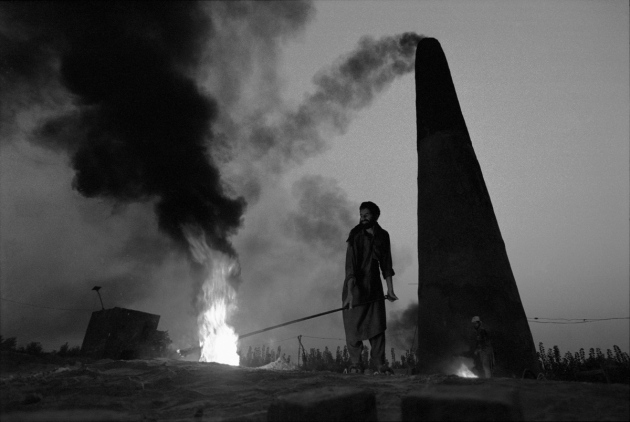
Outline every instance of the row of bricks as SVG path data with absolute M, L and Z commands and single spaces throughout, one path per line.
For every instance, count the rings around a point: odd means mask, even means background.
M 401 399 L 401 420 L 406 421 L 428 420 L 487 421 L 493 420 L 510 421 L 523 420 L 522 410 L 519 404 L 517 392 L 512 389 L 494 389 L 483 386 L 436 386 L 435 388 L 411 393 Z M 376 397 L 371 391 L 350 387 L 330 387 L 289 394 L 277 398 L 269 407 L 267 416 L 269 421 L 377 421 Z

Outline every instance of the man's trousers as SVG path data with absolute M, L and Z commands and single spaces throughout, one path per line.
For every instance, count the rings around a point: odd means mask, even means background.
M 373 366 L 377 369 L 385 363 L 385 332 L 382 332 L 369 339 L 371 350 L 370 354 L 372 363 Z M 351 362 L 354 365 L 360 364 L 362 359 L 361 354 L 363 347 L 363 341 L 351 341 L 347 339 L 347 346 Z M 367 362 L 363 362 L 363 364 L 367 364 Z

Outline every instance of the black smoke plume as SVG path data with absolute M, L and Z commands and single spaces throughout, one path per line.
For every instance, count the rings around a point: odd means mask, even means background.
M 315 13 L 311 2 L 0 2 L 0 143 L 14 138 L 18 113 L 34 119 L 35 131 L 27 136 L 35 143 L 68 154 L 75 173 L 74 188 L 88 198 L 105 198 L 118 205 L 141 201 L 135 218 L 151 226 L 144 215 L 147 206 L 154 204 L 160 228 L 188 250 L 181 226 L 196 225 L 206 231 L 210 246 L 234 254 L 229 238 L 239 227 L 246 202 L 237 196 L 243 195 L 253 204 L 263 185 L 275 191 L 274 176 L 324 150 L 330 137 L 344 133 L 355 114 L 368 105 L 397 78 L 413 70 L 415 46 L 420 37 L 414 33 L 360 41 L 356 49 L 315 74 L 314 89 L 296 108 L 289 108 L 280 98 L 282 81 L 277 71 L 283 44 L 301 32 Z M 340 298 L 338 282 L 343 279 L 343 265 L 321 266 L 322 261 L 343 253 L 347 232 L 356 222 L 356 204 L 349 203 L 344 192 L 328 179 L 305 178 L 294 186 L 295 212 L 287 211 L 279 202 L 268 212 L 279 217 L 268 233 L 263 220 L 239 246 L 250 271 L 253 310 L 262 303 L 260 295 L 271 295 L 270 287 L 293 287 L 297 279 L 309 289 L 289 289 L 296 305 L 306 296 L 323 298 L 322 306 Z M 187 266 L 178 265 L 176 276 L 158 264 L 169 245 L 155 241 L 159 236 L 134 220 L 130 225 L 150 232 L 145 241 L 130 237 L 133 248 L 124 251 L 125 262 L 133 267 L 119 271 L 111 265 L 81 268 L 86 273 L 112 272 L 90 283 L 106 286 L 115 305 L 130 304 L 152 294 L 151 302 L 159 302 L 172 321 L 178 318 L 171 302 L 177 289 L 171 287 L 171 279 L 192 279 L 193 296 L 204 274 L 185 274 Z M 287 318 L 302 310 L 286 306 Z M 102 248 L 93 247 L 92 255 L 102 253 Z M 63 273 L 54 282 L 67 282 Z M 208 88 L 216 102 L 200 86 Z M 121 240 L 120 231 L 111 234 Z M 272 257 L 270 250 L 282 251 Z
M 276 126 L 254 129 L 252 143 L 258 147 L 263 155 L 270 151 L 271 145 L 283 154 L 285 159 L 293 159 L 300 162 L 314 153 L 320 152 L 325 146 L 321 131 L 331 130 L 339 134 L 345 133 L 355 112 L 368 107 L 376 96 L 391 84 L 396 77 L 410 72 L 414 69 L 416 45 L 422 36 L 412 33 L 406 33 L 401 35 L 384 37 L 378 40 L 367 37 L 361 39 L 357 48 L 346 56 L 341 57 L 332 66 L 317 73 L 314 78 L 315 92 L 309 95 L 297 110 L 286 114 L 283 120 Z M 278 139 L 277 144 L 269 138 Z
M 362 38 L 354 50 L 340 57 L 331 65 L 322 68 L 313 78 L 314 88 L 296 108 L 288 108 L 281 100 L 274 83 L 266 83 L 262 107 L 252 107 L 249 102 L 240 102 L 231 96 L 222 95 L 234 113 L 222 114 L 219 118 L 222 133 L 226 139 L 236 140 L 234 148 L 242 158 L 241 179 L 238 184 L 252 202 L 256 200 L 260 191 L 259 183 L 275 173 L 281 173 L 290 167 L 324 151 L 328 147 L 326 139 L 344 134 L 357 112 L 370 106 L 377 95 L 385 90 L 397 78 L 411 72 L 414 68 L 417 42 L 424 37 L 412 32 L 375 39 L 368 37 Z M 273 49 L 267 49 L 271 51 L 267 55 L 273 56 Z
M 52 148 L 61 148 L 69 152 L 75 173 L 73 187 L 84 196 L 107 198 L 117 203 L 154 200 L 160 228 L 185 247 L 182 225 L 202 227 L 212 247 L 233 255 L 229 237 L 239 228 L 245 207 L 245 199 L 228 194 L 207 147 L 213 140 L 212 123 L 217 114 L 217 104 L 199 89 L 193 78 L 201 60 L 205 40 L 212 35 L 211 19 L 197 2 L 126 2 L 11 2 L 2 4 L 2 88 L 12 105 L 2 104 L 2 125 L 6 124 L 20 106 L 28 106 L 30 101 L 41 101 L 43 87 L 58 83 L 72 98 L 72 108 L 48 118 L 39 126 L 35 139 Z
M 388 327 L 387 334 L 388 340 L 392 342 L 392 347 L 404 350 L 414 350 L 418 343 L 417 332 L 418 310 L 418 303 L 413 303 L 408 308 L 393 315 L 388 322 Z

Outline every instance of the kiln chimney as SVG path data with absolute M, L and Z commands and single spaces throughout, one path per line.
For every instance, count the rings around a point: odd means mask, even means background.
M 470 321 L 473 316 L 479 316 L 491 333 L 496 363 L 494 374 L 498 376 L 521 376 L 526 368 L 538 374 L 537 356 L 531 333 L 491 202 L 460 107 L 446 58 L 439 42 L 432 38 L 425 38 L 418 43 L 415 62 L 418 166 L 418 246 L 419 268 L 418 360 L 423 372 L 447 371 L 455 356 L 468 351 L 474 344 L 474 331 Z

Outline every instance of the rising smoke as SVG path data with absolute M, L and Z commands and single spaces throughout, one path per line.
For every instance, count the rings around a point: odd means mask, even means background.
M 266 194 L 279 188 L 279 175 L 326 149 L 326 139 L 345 133 L 355 114 L 371 104 L 396 78 L 413 70 L 416 45 L 421 36 L 410 33 L 377 39 L 361 38 L 357 48 L 315 74 L 314 89 L 297 107 L 289 108 L 282 99 L 278 65 L 283 44 L 299 35 L 315 14 L 311 2 L 79 2 L 4 2 L 0 14 L 2 58 L 0 115 L 3 139 L 9 139 L 29 124 L 20 126 L 20 114 L 29 109 L 37 119 L 35 129 L 27 134 L 34 144 L 69 154 L 74 172 L 73 188 L 87 198 L 103 198 L 117 205 L 141 202 L 154 207 L 159 228 L 187 250 L 183 227 L 195 225 L 205 231 L 209 245 L 228 254 L 237 254 L 231 242 L 241 225 L 247 201 L 250 209 Z M 302 297 L 317 290 L 319 280 L 328 280 L 321 297 L 338 300 L 343 248 L 346 231 L 356 223 L 356 207 L 332 180 L 308 176 L 294 184 L 293 192 L 275 194 L 290 205 L 286 208 L 275 205 L 262 208 L 278 217 L 267 233 L 254 217 L 238 245 L 240 255 L 245 255 L 244 278 L 254 284 L 253 292 L 262 294 L 266 288 L 285 286 L 297 280 L 309 287 L 290 293 Z M 131 300 L 122 296 L 130 281 L 121 271 L 107 277 L 112 288 L 119 286 L 120 302 L 134 303 L 141 295 L 151 296 L 152 284 L 158 277 L 168 284 L 173 277 L 139 266 L 131 280 L 142 279 Z M 122 254 L 129 259 L 150 263 L 150 250 L 164 260 L 164 252 L 155 251 L 156 244 L 136 232 Z M 287 252 L 301 267 L 292 269 L 281 263 Z M 334 255 L 341 266 L 321 266 Z M 285 312 L 294 314 L 300 305 L 292 305 Z M 310 273 L 308 280 L 298 275 Z M 276 276 L 284 270 L 282 281 Z
M 418 343 L 417 330 L 416 332 L 418 317 L 418 303 L 413 303 L 408 308 L 393 315 L 388 321 L 387 337 L 392 341 L 392 347 L 402 350 L 414 350 Z
M 317 72 L 313 79 L 314 89 L 296 108 L 288 109 L 282 101 L 276 84 L 266 82 L 262 98 L 248 98 L 244 101 L 229 102 L 232 112 L 220 115 L 218 119 L 219 130 L 225 130 L 223 138 L 234 141 L 232 149 L 238 151 L 235 161 L 241 164 L 236 184 L 242 187 L 239 191 L 252 192 L 251 199 L 255 200 L 260 192 L 259 180 L 267 180 L 275 174 L 282 172 L 325 150 L 328 146 L 326 139 L 344 134 L 357 112 L 370 106 L 376 96 L 388 87 L 396 78 L 412 71 L 414 67 L 416 44 L 423 37 L 412 32 L 395 36 L 389 36 L 376 40 L 369 37 L 362 38 L 355 50 L 339 58 L 331 65 Z
M 274 81 L 280 41 L 299 30 L 311 18 L 312 6 L 308 3 L 264 3 L 218 2 L 205 5 L 193 2 L 148 4 L 144 2 L 51 2 L 22 2 L 3 5 L 3 91 L 11 95 L 2 105 L 2 126 L 9 126 L 20 105 L 32 106 L 46 86 L 58 80 L 72 98 L 72 110 L 45 119 L 32 139 L 52 148 L 63 148 L 71 154 L 76 177 L 72 186 L 86 197 L 105 197 L 117 202 L 141 201 L 157 197 L 156 210 L 160 227 L 176 240 L 183 241 L 182 225 L 194 223 L 205 230 L 213 247 L 234 254 L 228 238 L 238 229 L 245 207 L 244 198 L 229 193 L 209 152 L 215 138 L 212 127 L 216 119 L 223 130 L 217 141 L 243 145 L 255 151 L 255 158 L 268 161 L 271 169 L 283 169 L 277 162 L 298 162 L 326 148 L 322 135 L 328 130 L 344 134 L 355 112 L 370 105 L 375 96 L 399 76 L 413 70 L 415 47 L 421 37 L 411 33 L 376 40 L 366 37 L 361 40 L 357 49 L 314 76 L 315 89 L 296 110 L 284 111 Z M 236 111 L 243 88 L 241 80 L 253 72 L 254 64 L 262 63 L 265 94 L 274 107 L 259 104 L 240 121 Z M 216 102 L 198 87 L 195 78 L 202 63 L 222 70 L 216 80 L 221 81 L 218 96 L 226 105 L 227 113 L 218 111 Z M 262 50 L 234 48 L 248 43 L 267 46 Z M 210 57 L 205 57 L 202 49 L 210 38 Z
M 238 237 L 236 244 L 243 261 L 249 264 L 243 268 L 243 279 L 252 281 L 240 294 L 239 302 L 242 309 L 253 309 L 264 312 L 264 319 L 271 324 L 293 319 L 297 316 L 316 313 L 339 305 L 344 276 L 345 242 L 349 228 L 356 224 L 359 205 L 351 202 L 336 180 L 318 175 L 304 177 L 294 182 L 289 192 L 276 189 L 269 199 L 265 197 L 256 205 L 251 227 L 247 225 Z M 333 315 L 327 319 L 317 320 L 289 328 L 313 334 L 324 332 L 331 321 L 338 325 Z M 245 332 L 262 328 L 260 319 L 252 319 L 250 312 L 235 314 L 235 325 Z M 279 333 L 269 332 L 271 338 Z
M 413 70 L 416 45 L 421 36 L 409 33 L 377 39 L 364 37 L 355 49 L 321 70 L 313 77 L 314 89 L 297 107 L 289 108 L 281 99 L 281 86 L 265 76 L 259 85 L 266 87 L 259 95 L 251 93 L 242 101 L 231 97 L 225 103 L 230 105 L 217 119 L 217 132 L 226 134 L 224 138 L 234 140 L 232 158 L 226 173 L 232 172 L 231 182 L 247 197 L 254 214 L 246 217 L 246 225 L 237 245 L 243 261 L 248 263 L 243 269 L 243 278 L 253 282 L 240 297 L 241 309 L 259 309 L 264 304 L 279 304 L 263 311 L 269 325 L 335 306 L 340 300 L 344 274 L 345 240 L 349 229 L 357 223 L 358 205 L 351 202 L 344 191 L 329 179 L 306 177 L 293 185 L 290 194 L 282 195 L 278 176 L 328 148 L 326 140 L 343 134 L 359 111 L 370 106 L 374 99 L 397 78 Z M 332 319 L 314 322 L 312 326 L 302 325 L 298 328 L 315 333 L 326 331 L 330 324 L 339 329 L 339 321 Z M 235 317 L 236 326 L 246 331 L 260 329 L 260 322 L 241 314 Z M 276 49 L 271 48 L 269 53 L 253 57 L 253 69 L 261 61 L 260 67 L 267 69 L 267 57 L 274 57 Z M 269 199 L 257 204 L 262 191 Z M 403 269 L 398 260 L 398 272 Z
M 345 133 L 355 112 L 368 107 L 377 95 L 392 83 L 395 78 L 413 70 L 416 46 L 421 37 L 411 32 L 396 36 L 384 37 L 378 40 L 367 37 L 361 39 L 357 48 L 346 56 L 339 58 L 335 64 L 315 75 L 314 82 L 315 90 L 296 110 L 285 115 L 278 124 L 265 128 L 254 126 L 251 143 L 260 146 L 260 154 L 264 155 L 276 150 L 281 152 L 282 158 L 299 162 L 315 153 L 321 152 L 326 146 L 321 133 L 330 129 L 338 135 Z M 270 138 L 277 140 L 271 144 Z
M 351 226 L 356 223 L 357 206 L 349 201 L 345 193 L 337 184 L 335 180 L 321 176 L 305 176 L 293 184 L 292 193 L 297 200 L 298 210 L 289 213 L 286 222 L 287 231 L 293 236 L 303 240 L 309 246 L 320 249 L 324 253 L 344 251 L 346 244 L 340 244 L 339 240 Z
M 35 139 L 44 144 L 64 148 L 70 153 L 75 175 L 73 187 L 84 196 L 108 198 L 118 203 L 156 199 L 155 208 L 160 228 L 181 244 L 185 246 L 182 225 L 195 225 L 203 228 L 212 247 L 230 254 L 235 254 L 229 240 L 240 225 L 246 202 L 241 198 L 228 195 L 206 146 L 213 138 L 211 126 L 217 114 L 215 102 L 198 88 L 193 74 L 201 59 L 203 42 L 212 32 L 211 21 L 196 2 L 149 3 L 145 2 L 45 2 L 5 4 L 4 41 L 10 47 L 4 83 L 30 84 L 58 79 L 72 97 L 72 110 L 44 120 Z

